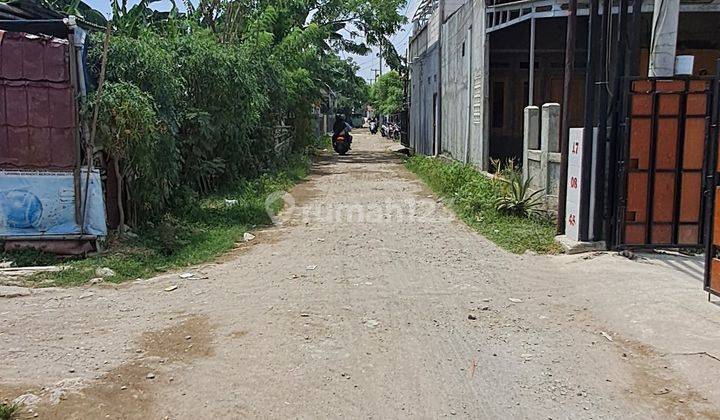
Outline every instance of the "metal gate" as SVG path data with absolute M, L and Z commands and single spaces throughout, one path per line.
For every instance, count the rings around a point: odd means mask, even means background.
M 709 140 L 706 159 L 705 186 L 704 195 L 706 203 L 705 210 L 705 227 L 704 231 L 705 241 L 705 270 L 704 289 L 710 294 L 720 295 L 720 205 L 716 202 L 720 194 L 720 159 L 718 158 L 720 134 L 720 129 L 717 125 L 720 121 L 720 60 L 718 60 L 716 77 L 712 89 L 714 101 L 712 101 L 709 128 Z
M 634 80 L 630 86 L 626 135 L 619 156 L 619 183 L 616 232 L 616 244 L 620 247 L 700 247 L 704 244 L 705 208 L 704 192 L 707 188 L 703 176 L 705 172 L 707 151 L 711 146 L 711 131 L 710 117 L 713 100 L 713 80 L 696 78 L 670 79 L 648 79 Z

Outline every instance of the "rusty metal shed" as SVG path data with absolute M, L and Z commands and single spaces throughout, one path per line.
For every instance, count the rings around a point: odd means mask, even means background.
M 70 78 L 70 46 L 68 40 L 13 32 L 0 32 L 0 169 L 26 169 L 73 170 L 79 163 L 79 146 L 77 138 L 77 107 Z
M 107 235 L 106 218 L 100 173 L 93 165 L 93 154 L 86 152 L 79 117 L 80 102 L 86 91 L 83 59 L 87 40 L 86 33 L 72 16 L 59 19 L 20 19 L 0 20 L 0 242 L 5 249 L 32 248 L 63 254 L 84 253 L 98 248 L 98 241 Z

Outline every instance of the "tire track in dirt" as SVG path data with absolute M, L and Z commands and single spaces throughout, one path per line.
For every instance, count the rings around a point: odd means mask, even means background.
M 31 389 L 48 399 L 57 377 L 66 377 L 67 367 L 51 360 L 56 357 L 76 357 L 81 381 L 55 405 L 44 402 L 37 408 L 50 418 L 185 418 L 434 418 L 454 415 L 469 418 L 611 418 L 715 415 L 697 391 L 657 396 L 651 392 L 676 377 L 657 354 L 633 347 L 632 339 L 613 332 L 617 342 L 609 343 L 596 331 L 609 329 L 596 310 L 586 310 L 585 301 L 558 296 L 576 282 L 571 276 L 577 268 L 558 270 L 550 258 L 513 255 L 501 250 L 463 225 L 387 149 L 392 143 L 359 132 L 349 157 L 324 156 L 315 166 L 309 179 L 292 190 L 293 201 L 279 217 L 282 225 L 264 231 L 217 262 L 194 268 L 203 280 L 179 281 L 176 273 L 107 290 L 92 289 L 97 296 L 80 300 L 80 291 L 55 291 L 0 304 L 11 320 L 0 323 L 0 357 L 7 356 L 1 397 L 13 397 L 28 390 L 17 383 L 35 384 Z M 97 380 L 86 372 L 105 356 L 113 362 L 99 369 Z M 50 317 L 37 315 L 48 303 L 58 302 Z M 622 349 L 632 347 L 634 364 L 623 362 Z M 161 291 L 169 281 L 180 286 L 172 294 Z M 82 331 L 58 337 L 59 332 L 80 326 Z M 677 398 L 688 398 L 686 407 L 677 407 Z M 33 331 L 33 337 L 20 334 L 20 328 Z M 32 363 L 35 373 L 21 370 Z M 8 348 L 21 348 L 22 353 L 9 353 Z

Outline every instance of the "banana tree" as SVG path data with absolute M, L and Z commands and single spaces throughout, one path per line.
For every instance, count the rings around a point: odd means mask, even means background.
M 57 11 L 76 16 L 89 23 L 103 27 L 107 25 L 107 20 L 103 13 L 93 8 L 86 3 L 80 0 L 45 0 L 45 6 Z

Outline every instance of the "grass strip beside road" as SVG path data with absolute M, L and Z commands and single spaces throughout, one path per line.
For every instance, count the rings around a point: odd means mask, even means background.
M 548 220 L 515 216 L 502 213 L 496 209 L 495 203 L 500 194 L 500 186 L 498 182 L 491 179 L 476 170 L 472 166 L 419 155 L 416 155 L 406 160 L 405 166 L 416 175 L 456 213 L 458 217 L 485 237 L 503 248 L 515 253 L 522 253 L 528 250 L 549 255 L 559 253 L 563 250 L 554 240 L 556 226 Z
M 0 254 L 0 260 L 11 260 L 17 266 L 66 265 L 68 269 L 58 272 L 40 273 L 25 279 L 23 285 L 39 287 L 80 285 L 98 277 L 96 270 L 100 268 L 110 268 L 116 275 L 105 278 L 106 282 L 118 283 L 139 278 L 148 278 L 160 273 L 210 261 L 227 252 L 243 239 L 244 233 L 259 226 L 271 225 L 271 217 L 266 208 L 266 199 L 272 193 L 289 189 L 308 175 L 311 160 L 303 155 L 295 155 L 288 159 L 288 163 L 282 169 L 253 180 L 243 182 L 229 189 L 224 193 L 201 199 L 188 200 L 188 204 L 139 232 L 136 238 L 110 241 L 107 252 L 83 259 L 60 262 L 53 255 L 30 251 Z M 273 212 L 280 211 L 281 201 L 271 205 Z

